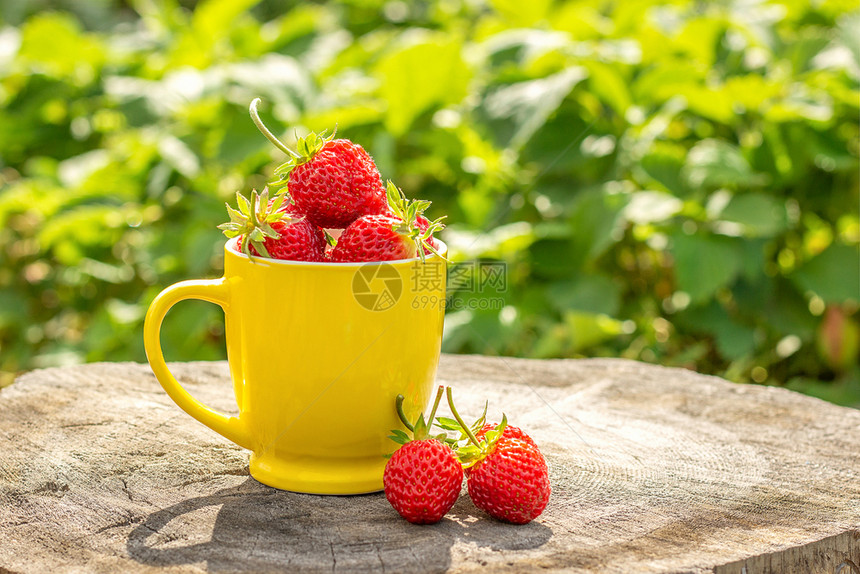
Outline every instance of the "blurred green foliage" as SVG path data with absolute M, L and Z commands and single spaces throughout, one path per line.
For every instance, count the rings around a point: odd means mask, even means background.
M 246 116 L 250 99 L 261 95 L 265 122 L 283 127 L 283 136 L 334 127 L 372 152 L 384 177 L 394 179 L 411 196 L 434 200 L 431 216 L 448 213 L 447 239 L 457 260 L 500 259 L 508 263 L 508 289 L 503 293 L 458 293 L 458 307 L 446 316 L 446 351 L 543 357 L 618 356 L 690 368 L 740 381 L 785 385 L 844 404 L 860 404 L 858 309 L 860 282 L 858 199 L 860 96 L 860 19 L 855 0 L 670 2 L 659 1 L 363 0 L 329 3 L 242 0 L 50 2 L 0 3 L 0 386 L 22 369 L 87 361 L 144 359 L 141 336 L 143 312 L 158 290 L 180 279 L 219 275 L 222 239 L 215 225 L 225 219 L 223 204 L 237 191 L 263 187 L 280 158 Z M 224 357 L 222 315 L 214 305 L 186 302 L 171 313 L 162 336 L 169 359 L 215 359 Z M 504 296 L 504 308 L 484 308 L 473 298 Z

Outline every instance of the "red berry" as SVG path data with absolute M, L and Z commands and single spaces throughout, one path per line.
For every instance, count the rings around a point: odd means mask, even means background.
M 310 261 L 323 261 L 326 242 L 322 231 L 297 213 L 293 204 L 285 203 L 286 197 L 281 194 L 269 201 L 268 188 L 260 193 L 253 189 L 249 200 L 237 192 L 237 200 L 238 210 L 227 205 L 230 221 L 218 226 L 228 238 L 238 237 L 239 250 L 251 256 L 262 256 L 285 260 Z
M 430 524 L 438 522 L 451 508 L 459 497 L 463 478 L 463 470 L 453 450 L 447 445 L 436 439 L 410 441 L 397 450 L 388 461 L 384 473 L 384 487 L 386 498 L 400 515 L 410 522 L 417 524 Z
M 266 250 L 273 259 L 316 262 L 323 261 L 326 242 L 322 231 L 306 219 L 302 219 L 291 223 L 281 221 L 275 222 L 270 225 L 279 235 L 278 239 L 266 237 L 263 243 Z M 260 256 L 252 243 L 249 248 L 252 255 Z
M 471 468 L 467 481 L 468 492 L 475 505 L 497 519 L 516 524 L 526 524 L 541 514 L 547 505 L 551 490 L 546 462 L 538 448 L 531 443 L 515 438 L 500 438 L 494 449 Z
M 308 161 L 295 166 L 289 174 L 288 189 L 298 211 L 304 214 L 312 223 L 324 228 L 344 228 L 361 216 L 385 213 L 388 209 L 386 195 L 378 169 L 370 156 L 361 146 L 344 139 L 336 139 L 325 143 Z
M 520 428 L 507 426 L 507 419 L 504 415 L 499 425 L 486 424 L 475 434 L 459 414 L 454 404 L 451 387 L 447 392 L 449 406 L 462 434 L 468 436 L 469 443 L 458 447 L 458 456 L 463 464 L 469 467 L 466 472 L 468 492 L 475 505 L 497 519 L 517 524 L 528 523 L 542 513 L 548 502 L 551 490 L 546 461 L 535 443 Z
M 361 217 L 354 222 L 343 232 L 331 254 L 332 261 L 339 262 L 363 262 L 396 260 L 414 258 L 417 254 L 417 248 L 415 242 L 409 236 L 405 229 L 403 220 L 392 216 L 378 215 L 369 215 Z

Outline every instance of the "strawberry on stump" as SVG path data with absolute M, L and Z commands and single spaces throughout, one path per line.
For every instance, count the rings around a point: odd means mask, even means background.
M 497 519 L 516 524 L 528 523 L 542 513 L 548 502 L 551 490 L 546 462 L 542 454 L 530 437 L 515 427 L 508 431 L 507 418 L 503 415 L 502 422 L 494 428 L 485 431 L 482 422 L 472 426 L 481 428 L 482 438 L 478 439 L 472 429 L 461 418 L 454 405 L 450 386 L 446 392 L 450 408 L 459 425 L 459 429 L 470 441 L 458 450 L 457 454 L 466 471 L 468 493 L 475 505 Z
M 430 428 L 421 413 L 414 425 L 407 420 L 402 408 L 403 396 L 399 394 L 396 401 L 397 413 L 404 425 L 412 432 L 412 436 L 401 430 L 394 430 L 389 438 L 403 445 L 391 457 L 386 465 L 383 479 L 386 498 L 402 517 L 415 524 L 430 524 L 438 522 L 451 508 L 459 496 L 463 478 L 463 470 L 452 448 L 444 442 L 446 435 L 430 436 Z M 432 422 L 445 388 L 440 385 L 428 420 Z

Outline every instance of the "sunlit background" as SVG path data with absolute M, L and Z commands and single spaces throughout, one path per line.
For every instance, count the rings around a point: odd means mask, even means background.
M 543 358 L 607 356 L 680 366 L 742 382 L 782 385 L 844 404 L 860 405 L 858 134 L 860 120 L 860 21 L 856 1 L 726 2 L 483 0 L 302 2 L 230 0 L 188 1 L 0 1 L 0 5 L 0 387 L 22 370 L 92 361 L 144 361 L 141 320 L 155 293 L 176 280 L 220 275 L 224 200 L 263 186 L 283 157 L 257 132 L 246 111 L 251 98 L 261 96 L 263 119 L 289 142 L 309 130 L 336 129 L 372 152 L 384 178 L 393 178 L 409 196 L 433 200 L 430 216 L 449 215 L 445 238 L 456 261 L 505 262 L 507 284 L 489 289 L 461 288 L 446 318 L 444 351 Z M 224 359 L 222 312 L 216 306 L 194 302 L 177 306 L 164 326 L 163 345 L 170 360 Z

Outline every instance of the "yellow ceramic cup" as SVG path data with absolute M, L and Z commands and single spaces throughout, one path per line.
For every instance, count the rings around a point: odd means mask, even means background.
M 144 338 L 147 357 L 155 375 L 169 396 L 192 417 L 240 446 L 251 450 L 250 474 L 260 482 L 281 489 L 314 494 L 356 494 L 381 490 L 386 457 L 396 446 L 387 436 L 391 429 L 402 428 L 394 410 L 395 396 L 404 394 L 406 415 L 414 419 L 428 404 L 440 353 L 443 324 L 446 267 L 439 257 L 378 263 L 310 263 L 251 258 L 237 251 L 233 239 L 225 245 L 224 277 L 218 279 L 183 281 L 167 288 L 154 299 L 145 318 Z M 160 328 L 165 315 L 174 304 L 187 298 L 213 302 L 224 309 L 228 361 L 239 411 L 236 418 L 212 409 L 193 398 L 167 369 L 160 343 Z

